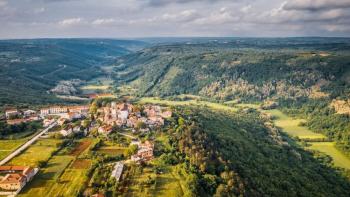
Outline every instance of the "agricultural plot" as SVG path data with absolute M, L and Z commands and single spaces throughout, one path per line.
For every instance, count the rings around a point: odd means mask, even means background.
M 322 152 L 332 157 L 335 165 L 350 170 L 350 159 L 345 156 L 345 155 L 335 148 L 335 146 L 334 142 L 313 142 L 312 141 L 311 146 L 307 147 L 308 149 L 315 150 Z
M 84 139 L 77 144 L 73 150 L 68 152 L 64 148 L 56 155 L 49 159 L 47 165 L 43 168 L 41 170 L 37 177 L 27 186 L 24 189 L 19 196 L 27 197 L 34 196 L 42 197 L 49 196 L 77 196 L 78 193 L 83 184 L 87 179 L 86 172 L 91 166 L 92 161 L 88 159 L 78 159 L 79 156 L 85 153 L 93 142 L 92 140 L 88 139 Z
M 103 146 L 99 148 L 97 152 L 105 154 L 109 156 L 118 156 L 124 154 L 126 149 L 128 148 L 117 146 Z
M 3 159 L 17 148 L 23 144 L 27 141 L 27 138 L 23 138 L 25 139 L 11 140 L 0 140 L 0 160 Z
M 38 166 L 39 162 L 43 161 L 47 161 L 50 157 L 52 153 L 53 152 L 58 149 L 59 145 L 61 142 L 61 140 L 53 139 L 40 139 L 22 153 L 13 159 L 9 162 L 10 165 L 14 165 L 33 166 Z
M 77 156 L 81 155 L 84 151 L 88 149 L 92 143 L 92 141 L 90 140 L 86 139 L 84 140 L 79 142 L 79 143 L 73 150 L 70 154 L 72 156 Z
M 151 168 L 145 167 L 141 173 L 134 171 L 129 174 L 129 176 L 132 176 L 126 195 L 127 196 L 179 196 L 183 196 L 183 192 L 181 188 L 180 181 L 173 176 L 170 169 L 161 174 L 158 175 L 153 172 Z M 154 178 L 155 182 L 150 184 L 146 184 L 150 178 Z

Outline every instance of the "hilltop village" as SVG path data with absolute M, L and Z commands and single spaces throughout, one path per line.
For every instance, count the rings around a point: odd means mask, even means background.
M 39 110 L 25 109 L 8 109 L 5 113 L 7 125 L 17 125 L 29 123 L 33 121 L 37 122 L 41 122 L 43 129 L 47 128 L 48 132 L 41 132 L 37 139 L 64 139 L 68 144 L 74 141 L 71 139 L 78 139 L 78 141 L 93 140 L 100 139 L 95 146 L 105 144 L 109 141 L 116 143 L 124 150 L 122 157 L 111 158 L 113 166 L 109 175 L 117 182 L 123 177 L 123 173 L 129 163 L 133 163 L 137 165 L 144 164 L 151 161 L 154 157 L 155 144 L 152 138 L 145 138 L 143 137 L 161 128 L 166 124 L 166 120 L 172 117 L 172 111 L 168 108 L 155 105 L 147 105 L 133 104 L 125 101 L 123 102 L 112 101 L 99 105 L 92 103 L 91 105 L 63 106 L 47 106 Z M 6 164 L 0 167 L 0 195 L 16 195 L 24 188 L 26 184 L 36 178 L 37 174 L 41 171 L 40 166 L 14 166 Z M 122 143 L 112 141 L 119 135 L 117 139 L 122 140 Z M 93 192 L 88 194 L 93 196 Z M 96 195 L 101 196 L 98 192 Z M 31 142 L 28 147 L 34 142 Z M 137 136 L 144 136 L 140 138 Z

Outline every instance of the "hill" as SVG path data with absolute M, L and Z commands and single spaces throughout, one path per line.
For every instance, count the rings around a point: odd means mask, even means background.
M 186 181 L 186 190 L 194 196 L 345 196 L 349 195 L 349 182 L 341 176 L 339 172 L 329 167 L 329 160 L 326 155 L 318 154 L 314 155 L 304 150 L 272 125 L 269 119 L 254 111 L 250 112 L 240 111 L 234 113 L 230 112 L 212 111 L 205 108 L 182 108 L 176 110 L 175 120 L 168 131 L 171 145 L 170 149 L 166 149 L 161 157 L 164 162 L 175 165 L 181 179 Z
M 350 71 L 350 39 L 314 39 L 291 38 L 287 39 L 241 39 L 212 41 L 193 43 L 182 43 L 156 46 L 122 57 L 115 65 L 115 70 L 120 72 L 115 78 L 121 82 L 129 82 L 134 80 L 134 87 L 139 89 L 140 95 L 157 96 L 167 96 L 179 94 L 197 94 L 217 100 L 228 100 L 236 98 L 252 100 L 287 98 L 313 98 L 325 97 L 329 95 L 333 98 L 338 97 L 348 97 L 350 88 L 349 81 L 346 77 Z
M 51 102 L 62 102 L 52 95 L 47 94 L 47 91 L 54 87 L 59 81 L 64 80 L 78 79 L 83 80 L 89 80 L 103 74 L 103 72 L 99 67 L 110 64 L 114 61 L 116 57 L 127 54 L 144 46 L 144 42 L 128 40 L 96 39 L 36 39 L 32 40 L 0 40 L 0 104 L 16 105 L 25 104 L 41 104 Z

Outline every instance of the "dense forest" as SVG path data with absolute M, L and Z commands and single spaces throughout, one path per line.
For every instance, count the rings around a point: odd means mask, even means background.
M 296 144 L 271 124 L 269 119 L 261 115 L 257 111 L 245 112 L 241 111 L 237 113 L 212 111 L 202 108 L 177 108 L 175 116 L 167 132 L 172 146 L 161 155 L 162 160 L 171 165 L 176 165 L 179 173 L 187 182 L 188 192 L 194 196 L 349 196 L 350 183 L 329 165 L 325 155 L 314 156 Z

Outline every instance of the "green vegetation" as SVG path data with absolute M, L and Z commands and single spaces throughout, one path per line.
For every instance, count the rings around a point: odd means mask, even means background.
M 28 141 L 28 138 L 22 138 L 24 139 L 10 140 L 0 140 L 0 159 L 3 159 L 12 152 L 27 141 Z
M 48 103 L 57 103 L 68 102 L 46 93 L 51 89 L 57 85 L 59 81 L 64 80 L 79 79 L 85 81 L 98 77 L 107 75 L 101 66 L 112 64 L 116 57 L 129 53 L 136 47 L 140 48 L 146 44 L 139 41 L 101 39 L 36 39 L 32 40 L 0 40 L 0 106 L 7 105 L 18 106 L 30 104 L 42 105 Z
M 312 150 L 316 150 L 327 154 L 331 156 L 333 160 L 335 166 L 336 166 L 350 170 L 350 159 L 347 157 L 345 155 L 335 148 L 335 143 L 329 142 L 310 142 L 310 145 L 312 146 L 306 147 Z
M 6 138 L 7 139 L 17 139 L 25 137 L 30 135 L 37 131 L 38 129 L 42 128 L 42 126 L 41 122 L 37 121 L 32 122 L 28 122 L 14 125 L 9 125 L 5 123 L 7 122 L 0 121 L 0 139 Z
M 185 190 L 200 196 L 216 195 L 220 196 L 225 193 L 237 195 L 241 194 L 249 196 L 316 196 L 320 195 L 331 196 L 347 196 L 349 191 L 349 182 L 336 171 L 330 167 L 320 159 L 314 158 L 312 154 L 301 148 L 288 138 L 272 127 L 266 127 L 262 118 L 255 112 L 241 112 L 237 113 L 213 111 L 202 108 L 200 110 L 187 108 L 180 111 L 177 115 L 179 121 L 175 127 L 169 131 L 173 149 L 177 150 L 185 155 L 173 153 L 167 156 L 172 156 L 163 161 L 174 163 L 183 162 L 181 170 L 184 179 L 190 181 L 185 183 L 189 187 Z
M 300 126 L 301 123 L 305 122 L 304 120 L 300 119 L 296 119 L 288 116 L 284 114 L 279 110 L 274 109 L 276 110 L 270 110 L 264 111 L 267 113 L 272 115 L 275 120 L 274 123 L 275 121 L 276 126 L 281 127 L 284 131 L 292 136 L 297 137 L 301 139 L 321 139 L 325 138 L 325 136 L 321 134 L 312 132 L 308 128 Z
M 61 140 L 53 139 L 41 139 L 37 141 L 26 150 L 22 153 L 10 161 L 9 164 L 13 165 L 30 166 L 35 167 L 44 165 L 54 152 L 58 150 L 62 143 L 62 141 Z

